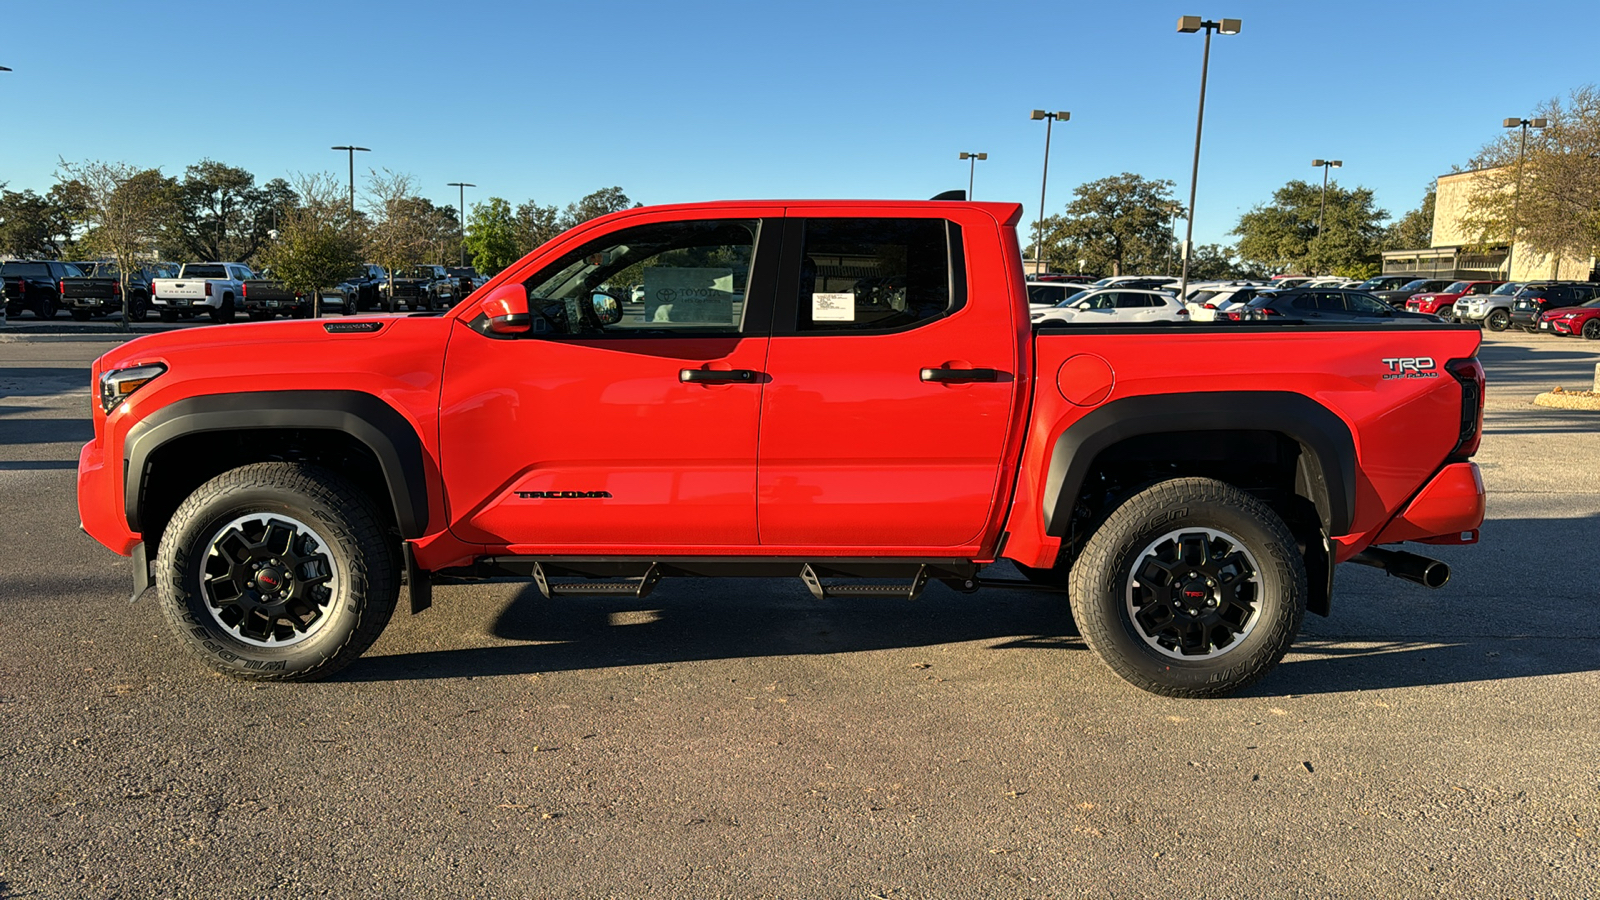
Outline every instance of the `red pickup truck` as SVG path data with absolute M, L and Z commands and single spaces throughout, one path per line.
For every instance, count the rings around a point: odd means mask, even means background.
M 269 323 L 148 336 L 122 345 L 94 363 L 94 436 L 79 458 L 79 509 L 87 533 L 134 561 L 135 597 L 152 584 L 177 639 L 215 669 L 248 679 L 312 680 L 349 664 L 375 640 L 405 590 L 414 612 L 430 605 L 434 582 L 523 577 L 549 596 L 648 593 L 665 577 L 798 576 L 818 597 L 917 596 L 931 580 L 963 592 L 993 585 L 1064 589 L 1083 638 L 1121 677 L 1151 692 L 1190 697 L 1222 695 L 1260 679 L 1285 655 L 1307 611 L 1328 615 L 1334 564 L 1355 560 L 1436 588 L 1449 576 L 1443 563 L 1378 544 L 1475 542 L 1485 500 L 1476 464 L 1484 386 L 1477 330 L 1434 323 L 1324 326 L 1274 322 L 1031 326 L 1016 230 L 1020 205 L 955 201 L 722 202 L 632 209 L 586 223 L 542 246 L 443 315 Z M 998 560 L 1012 561 L 1028 580 L 988 577 Z

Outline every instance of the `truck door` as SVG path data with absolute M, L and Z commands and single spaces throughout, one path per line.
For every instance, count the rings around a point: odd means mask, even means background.
M 873 218 L 811 207 L 788 212 L 768 366 L 770 381 L 763 397 L 758 510 L 762 545 L 835 548 L 956 547 L 978 543 L 993 509 L 1017 391 L 1018 332 L 1009 301 L 992 295 L 974 304 L 971 290 L 1004 291 L 1004 284 L 969 288 L 962 227 L 932 211 L 916 210 L 892 218 L 880 207 Z M 999 272 L 1001 250 L 985 247 Z
M 511 548 L 509 552 L 628 553 L 632 544 L 649 553 L 671 553 L 673 547 L 752 546 L 757 542 L 755 490 L 756 447 L 780 223 L 765 228 L 757 216 L 734 209 L 719 218 L 673 221 L 671 213 L 642 215 L 589 240 L 575 235 L 572 248 L 524 278 L 533 312 L 534 332 L 512 339 L 490 337 L 460 320 L 447 352 L 441 400 L 441 466 L 448 492 L 453 533 L 464 540 Z M 591 305 L 597 291 L 621 302 L 623 321 L 601 325 Z

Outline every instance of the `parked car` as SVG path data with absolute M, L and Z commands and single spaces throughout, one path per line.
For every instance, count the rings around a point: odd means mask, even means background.
M 1436 315 L 1446 319 L 1454 319 L 1454 304 L 1464 296 L 1474 296 L 1488 294 L 1506 282 L 1500 281 L 1457 281 L 1437 291 L 1425 291 L 1414 295 L 1406 300 L 1404 308 L 1408 311 Z
M 1105 277 L 1091 283 L 1092 287 L 1108 287 L 1112 286 L 1139 289 L 1150 289 L 1171 286 L 1174 290 L 1181 282 L 1181 278 L 1172 276 L 1124 275 Z
M 1540 320 L 1540 330 L 1560 336 L 1581 336 L 1590 340 L 1600 340 L 1600 299 L 1588 301 L 1577 307 L 1561 308 L 1545 314 Z
M 1054 273 L 1034 274 L 1031 280 L 1035 282 L 1067 282 L 1087 285 L 1097 280 L 1097 276 L 1078 274 Z
M 1234 319 L 1227 313 L 1245 308 L 1259 296 L 1267 292 L 1266 288 L 1253 283 L 1231 285 L 1212 285 L 1198 292 L 1192 292 L 1184 303 L 1192 321 L 1201 322 Z
M 52 260 L 12 260 L 0 264 L 0 289 L 3 293 L 7 315 L 14 316 L 25 310 L 30 310 L 38 318 L 54 318 L 60 307 L 60 281 L 65 278 L 80 278 L 84 273 L 75 265 Z
M 232 322 L 242 297 L 244 281 L 259 277 L 250 267 L 241 262 L 184 263 L 177 277 L 153 279 L 151 283 L 152 305 L 158 310 L 162 322 L 175 322 L 181 317 L 188 318 L 205 311 L 216 322 Z
M 455 286 L 454 300 L 459 301 L 469 295 L 474 291 L 488 282 L 488 277 L 480 274 L 474 267 L 446 267 L 447 277 L 453 281 Z
M 453 302 L 456 294 L 455 287 L 449 278 L 444 267 L 439 265 L 415 265 L 396 275 L 392 281 L 384 284 L 383 291 L 387 299 L 391 290 L 393 305 L 396 310 L 402 305 L 410 311 L 448 308 Z
M 120 316 L 123 309 L 122 277 L 114 260 L 77 263 L 83 276 L 63 278 L 58 287 L 60 303 L 77 320 L 82 321 L 98 315 Z M 144 263 L 127 276 L 128 309 L 131 320 L 142 321 L 147 317 L 150 305 L 150 282 L 155 278 L 176 276 L 179 266 L 169 263 Z
M 1400 289 L 1417 278 L 1412 273 L 1402 275 L 1381 275 L 1370 278 L 1357 284 L 1353 289 L 1368 293 L 1376 294 L 1380 292 Z
M 1072 297 L 1089 290 L 1088 286 L 1080 283 L 1060 282 L 1045 282 L 1029 281 L 1026 286 L 1030 311 L 1039 311 L 1043 309 L 1057 306 Z
M 1281 317 L 1311 321 L 1352 322 L 1375 322 L 1383 320 L 1427 321 L 1438 322 L 1438 317 L 1394 309 L 1371 295 L 1351 290 L 1327 288 L 1310 288 L 1268 294 L 1251 303 L 1249 318 Z
M 1282 291 L 1291 290 L 1313 280 L 1313 276 L 1297 276 L 1282 275 L 1271 278 L 1271 286 L 1273 290 Z
M 135 599 L 153 584 L 173 641 L 200 664 L 236 678 L 278 682 L 326 679 L 369 649 L 404 596 L 413 612 L 431 605 L 433 583 L 519 578 L 547 597 L 642 597 L 672 577 L 759 576 L 797 578 L 815 598 L 914 598 L 935 581 L 959 593 L 1001 586 L 983 568 L 1002 557 L 1043 583 L 1066 583 L 1075 629 L 1117 674 L 1144 690 L 1192 699 L 1230 694 L 1263 678 L 1290 648 L 1306 615 L 1334 612 L 1334 564 L 1352 560 L 1434 588 L 1448 581 L 1449 565 L 1384 544 L 1475 544 L 1484 516 L 1484 481 L 1471 459 L 1480 444 L 1485 372 L 1475 356 L 1482 335 L 1462 328 L 1286 327 L 1195 336 L 1183 328 L 1019 329 L 1026 302 L 1014 264 L 1020 204 L 753 201 L 646 208 L 586 221 L 515 263 L 471 303 L 441 315 L 172 331 L 112 346 L 86 373 L 93 430 L 78 456 L 77 509 L 85 533 L 131 561 Z M 269 716 L 300 704 L 290 691 L 268 690 L 245 708 L 207 684 L 227 716 Z M 659 315 L 633 320 L 602 284 L 631 281 L 640 270 Z M 747 264 L 778 235 L 796 241 L 754 278 Z M 148 634 L 130 623 L 113 653 L 147 653 Z M 660 301 L 656 285 L 703 291 L 681 306 Z M 1300 689 L 1297 676 L 1265 693 Z M 1412 630 L 1393 616 L 1388 634 Z
M 1555 309 L 1580 305 L 1600 295 L 1600 283 L 1584 282 L 1546 282 L 1538 284 L 1530 284 L 1515 296 L 1510 317 L 1510 324 L 1529 333 L 1541 331 L 1540 324 L 1542 316 Z
M 1453 304 L 1452 317 L 1455 322 L 1484 326 L 1494 331 L 1502 331 L 1510 325 L 1511 308 L 1515 295 L 1529 284 L 1522 282 L 1505 282 L 1486 294 L 1462 296 Z
M 1114 287 L 1088 291 L 1068 299 L 1056 307 L 1031 313 L 1034 323 L 1069 323 L 1077 325 L 1096 325 L 1162 321 L 1188 322 L 1188 311 L 1173 294 L 1155 290 Z
M 384 267 L 368 262 L 360 270 L 325 294 L 323 300 L 326 309 L 336 308 L 348 316 L 381 308 L 383 304 L 384 289 L 388 281 L 388 274 Z
M 301 318 L 310 317 L 312 298 L 303 293 L 287 288 L 268 271 L 264 271 L 256 277 L 245 280 L 240 288 L 240 304 L 250 319 L 257 321 L 270 320 L 280 315 L 288 317 Z
M 1404 309 L 1406 300 L 1418 293 L 1441 290 L 1453 283 L 1454 279 L 1414 279 L 1395 290 L 1371 292 L 1374 297 L 1396 309 Z

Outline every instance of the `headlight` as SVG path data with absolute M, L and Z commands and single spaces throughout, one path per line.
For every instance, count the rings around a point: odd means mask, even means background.
M 100 403 L 103 411 L 108 414 L 131 395 L 167 370 L 163 364 L 148 364 L 139 366 L 109 371 L 102 374 L 99 381 Z

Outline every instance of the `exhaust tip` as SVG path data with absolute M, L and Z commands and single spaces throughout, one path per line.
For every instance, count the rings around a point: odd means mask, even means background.
M 1420 583 L 1429 588 L 1438 589 L 1448 583 L 1451 573 L 1448 565 L 1438 561 L 1431 561 L 1429 565 L 1425 566 L 1420 574 Z

